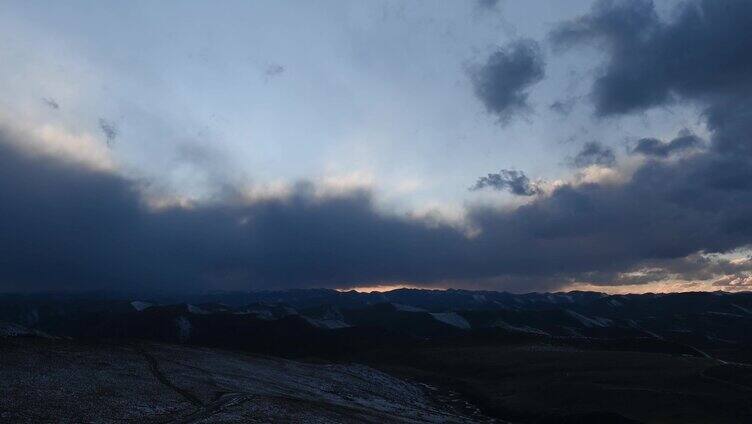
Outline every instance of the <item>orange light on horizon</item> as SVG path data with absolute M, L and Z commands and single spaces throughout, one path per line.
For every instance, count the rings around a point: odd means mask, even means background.
M 695 281 L 670 280 L 636 285 L 600 285 L 581 282 L 568 284 L 551 290 L 551 292 L 590 291 L 614 295 L 654 293 L 669 293 L 696 292 L 700 291 L 707 292 L 725 291 L 732 292 L 748 290 L 746 286 L 737 289 L 715 286 L 709 281 Z M 340 292 L 356 291 L 360 293 L 385 292 L 400 289 L 449 290 L 453 286 L 419 286 L 406 283 L 389 283 L 385 284 L 354 286 L 334 289 Z M 458 286 L 457 288 L 463 288 L 470 291 L 477 290 L 505 291 L 504 287 L 493 288 L 471 287 Z M 532 290 L 510 291 L 518 294 L 536 292 Z M 544 290 L 539 293 L 549 292 Z
M 377 292 L 385 292 L 400 289 L 408 288 L 413 289 L 418 287 L 412 285 L 404 284 L 389 284 L 387 285 L 361 286 L 355 286 L 347 288 L 340 288 L 335 290 L 342 292 L 353 291 L 364 293 Z

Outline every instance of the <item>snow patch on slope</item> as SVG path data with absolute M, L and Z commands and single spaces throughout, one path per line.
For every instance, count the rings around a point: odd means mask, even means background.
M 568 294 L 564 293 L 561 293 L 558 295 L 568 303 L 573 303 L 575 302 L 572 296 Z
M 568 309 L 564 311 L 569 315 L 574 318 L 578 321 L 584 326 L 588 328 L 597 327 L 607 327 L 612 325 L 612 321 L 610 319 L 597 317 L 593 318 L 590 318 Z
M 450 312 L 448 313 L 431 313 L 431 316 L 435 319 L 446 324 L 459 328 L 464 329 L 470 329 L 471 327 L 468 321 L 464 318 L 458 314 L 454 312 Z
M 608 302 L 609 305 L 613 307 L 619 307 L 623 306 L 623 304 L 617 300 L 615 299 L 609 299 Z
M 319 328 L 326 329 L 337 329 L 350 327 L 350 325 L 346 323 L 342 320 L 336 319 L 317 319 L 303 316 L 305 317 L 302 317 L 312 325 Z
M 140 301 L 134 301 L 130 303 L 131 305 L 135 310 L 140 312 L 154 305 L 151 303 Z
M 211 313 L 209 312 L 196 306 L 190 304 L 186 304 L 188 312 L 189 312 L 193 314 L 197 314 L 206 315 Z
M 749 309 L 736 304 L 732 304 L 730 305 L 748 314 L 752 314 L 752 310 Z
M 493 323 L 495 327 L 503 328 L 504 329 L 510 331 L 542 335 L 549 335 L 549 333 L 539 329 L 525 325 L 519 326 L 515 326 L 508 323 L 500 319 Z
M 392 303 L 392 305 L 397 311 L 408 312 L 426 312 L 426 310 L 424 309 L 418 308 L 413 306 L 395 303 Z

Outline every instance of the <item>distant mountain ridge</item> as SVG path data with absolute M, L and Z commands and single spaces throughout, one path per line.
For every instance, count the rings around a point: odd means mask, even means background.
M 498 343 L 521 339 L 534 339 L 542 342 L 592 344 L 620 349 L 657 350 L 703 356 L 706 349 L 752 349 L 752 293 L 701 292 L 663 294 L 610 295 L 594 292 L 538 293 L 518 294 L 490 291 L 401 289 L 385 292 L 366 293 L 325 289 L 296 289 L 280 291 L 223 292 L 177 297 L 135 297 L 119 294 L 70 294 L 0 295 L 0 320 L 28 328 L 27 335 L 38 331 L 57 336 L 96 338 L 137 338 L 222 347 L 286 355 L 333 354 L 402 343 Z

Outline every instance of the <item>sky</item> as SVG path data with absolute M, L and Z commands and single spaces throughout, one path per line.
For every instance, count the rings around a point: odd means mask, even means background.
M 215 1 L 84 1 L 48 2 L 3 0 L 0 13 L 0 209 L 0 291 L 121 289 L 175 291 L 280 289 L 299 287 L 365 288 L 398 286 L 528 291 L 581 290 L 627 292 L 747 289 L 752 283 L 752 136 L 752 4 L 743 0 L 403 1 Z

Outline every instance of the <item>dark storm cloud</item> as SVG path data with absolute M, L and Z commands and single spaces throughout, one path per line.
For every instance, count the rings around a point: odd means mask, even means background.
M 542 80 L 545 72 L 545 66 L 539 46 L 535 41 L 526 39 L 513 42 L 499 49 L 490 55 L 485 64 L 471 71 L 471 76 L 476 95 L 483 103 L 488 111 L 496 115 L 502 123 L 508 122 L 514 115 L 528 112 L 530 108 L 528 101 L 528 94 L 530 87 Z
M 714 99 L 705 111 L 705 115 L 708 127 L 713 131 L 713 140 L 711 147 L 717 152 L 721 154 L 752 156 L 752 88 L 740 88 L 739 92 L 732 95 L 725 96 Z M 752 39 L 752 30 L 748 30 L 748 34 Z
M 666 280 L 699 281 L 727 280 L 752 272 L 752 260 L 748 258 L 741 260 L 733 260 L 715 255 L 706 255 L 697 253 L 684 257 L 673 259 L 645 260 L 641 265 L 631 270 L 636 272 L 593 272 L 583 273 L 580 277 L 595 285 L 608 286 L 643 284 Z M 719 279 L 719 275 L 724 277 Z
M 681 3 L 670 20 L 661 20 L 655 10 L 652 2 L 646 0 L 614 1 L 601 0 L 596 2 L 589 14 L 559 26 L 550 36 L 555 45 L 570 47 L 578 46 L 584 42 L 598 42 L 606 48 L 607 60 L 603 73 L 594 81 L 593 92 L 597 115 L 608 116 L 640 111 L 656 106 L 677 102 L 690 102 L 703 107 L 703 116 L 713 135 L 710 145 L 711 154 L 752 156 L 752 54 L 752 2 L 744 0 L 700 0 Z M 666 145 L 647 138 L 641 145 L 641 153 L 662 156 L 696 143 L 697 139 L 681 138 Z M 729 179 L 731 173 L 738 171 L 718 170 Z
M 480 177 L 476 183 L 469 189 L 472 191 L 480 190 L 488 187 L 500 191 L 508 191 L 513 194 L 524 196 L 531 196 L 542 193 L 540 187 L 535 183 L 530 181 L 528 177 L 522 171 L 502 169 L 499 173 L 493 173 L 483 177 Z
M 729 0 L 725 1 L 701 0 L 681 3 L 670 20 L 661 20 L 655 10 L 652 2 L 646 0 L 614 1 L 597 1 L 589 14 L 561 25 L 549 37 L 559 46 L 573 47 L 585 42 L 597 42 L 604 46 L 608 54 L 604 71 L 594 82 L 593 91 L 597 114 L 605 116 L 641 111 L 656 106 L 682 101 L 694 103 L 704 108 L 703 115 L 713 135 L 710 147 L 716 154 L 751 155 L 752 113 L 752 46 L 752 2 L 744 0 Z M 697 139 L 685 138 L 667 146 L 648 138 L 642 145 L 642 153 L 660 156 L 687 145 L 697 143 Z
M 669 103 L 678 99 L 707 100 L 748 90 L 752 81 L 752 38 L 749 34 L 752 23 L 752 2 L 745 0 L 707 0 L 682 3 L 670 21 L 661 21 L 650 0 L 601 0 L 596 2 L 589 14 L 563 24 L 550 35 L 555 45 L 569 47 L 585 42 L 596 42 L 608 51 L 609 59 L 602 74 L 595 81 L 593 92 L 598 114 L 605 116 L 631 112 Z
M 700 147 L 703 141 L 698 137 L 690 133 L 686 132 L 668 142 L 664 142 L 654 138 L 645 138 L 638 140 L 637 144 L 632 150 L 633 153 L 644 155 L 664 158 L 676 153 Z
M 514 210 L 480 207 L 468 209 L 468 225 L 478 231 L 472 237 L 449 225 L 378 212 L 369 193 L 360 191 L 321 198 L 310 185 L 301 184 L 288 196 L 253 201 L 229 200 L 190 207 L 151 209 L 142 202 L 139 183 L 114 175 L 88 170 L 63 162 L 20 152 L 0 137 L 0 228 L 0 290 L 18 290 L 115 288 L 177 290 L 232 288 L 343 286 L 389 281 L 407 281 L 417 284 L 451 283 L 455 287 L 485 280 L 490 288 L 514 287 L 520 290 L 553 289 L 564 283 L 598 273 L 616 273 L 653 262 L 677 260 L 700 252 L 725 251 L 752 242 L 752 189 L 747 185 L 728 188 L 736 174 L 732 172 L 724 184 L 719 184 L 714 169 L 752 169 L 750 160 L 712 155 L 690 156 L 674 162 L 653 161 L 637 171 L 625 185 L 565 185 Z M 526 281 L 523 288 L 513 281 Z
M 475 266 L 490 274 L 524 276 L 531 285 L 530 290 L 540 289 L 539 284 L 550 284 L 554 281 L 589 281 L 603 285 L 644 284 L 676 274 L 688 274 L 691 266 L 681 260 L 698 252 L 722 252 L 752 243 L 752 190 L 729 191 L 727 187 L 713 185 L 713 175 L 702 171 L 709 168 L 747 165 L 752 163 L 731 164 L 725 158 L 691 157 L 674 163 L 650 162 L 638 170 L 630 181 L 621 185 L 588 184 L 577 186 L 564 185 L 548 196 L 542 196 L 528 204 L 506 213 L 490 208 L 479 208 L 471 211 L 471 223 L 482 232 L 470 245 L 481 258 Z M 645 267 L 651 265 L 657 268 L 644 273 Z M 631 271 L 642 271 L 637 275 L 623 275 Z
M 570 159 L 570 164 L 575 167 L 582 168 L 592 165 L 596 165 L 610 167 L 614 165 L 616 161 L 615 156 L 611 148 L 603 145 L 601 143 L 593 141 L 585 143 L 580 151 L 574 157 Z
M 698 149 L 698 154 L 673 162 L 649 161 L 642 166 L 628 183 L 606 189 L 591 205 L 595 210 L 606 209 L 610 201 L 621 204 L 622 211 L 610 218 L 639 237 L 635 238 L 614 228 L 614 240 L 631 240 L 632 252 L 642 255 L 641 264 L 660 264 L 657 271 L 641 275 L 648 281 L 671 275 L 683 275 L 691 278 L 708 279 L 715 273 L 734 273 L 717 267 L 685 260 L 693 252 L 720 252 L 751 244 L 752 222 L 747 216 L 752 210 L 752 102 L 752 56 L 748 54 L 752 45 L 752 1 L 694 1 L 681 3 L 670 20 L 660 20 L 651 1 L 597 1 L 589 14 L 561 25 L 550 35 L 558 46 L 574 47 L 586 42 L 596 42 L 607 51 L 605 68 L 592 86 L 597 115 L 613 116 L 678 102 L 687 102 L 700 106 L 711 134 L 707 150 L 701 150 L 702 140 L 686 132 L 666 143 L 654 138 L 641 139 L 632 151 L 659 159 L 690 149 Z M 591 225 L 583 227 L 583 231 L 593 230 L 602 220 L 590 215 Z M 612 284 L 624 283 L 613 273 L 607 274 Z
M 368 193 L 358 192 L 324 198 L 316 197 L 309 186 L 300 185 L 292 195 L 283 198 L 252 202 L 229 201 L 188 208 L 149 209 L 141 200 L 139 183 L 113 175 L 83 169 L 67 163 L 20 152 L 7 142 L 8 135 L 0 135 L 0 290 L 29 290 L 87 288 L 180 289 L 278 287 L 349 284 L 360 281 L 406 278 L 426 281 L 442 278 L 450 265 L 462 270 L 464 235 L 450 227 L 377 214 Z M 431 246 L 441 246 L 442 252 L 435 251 Z

